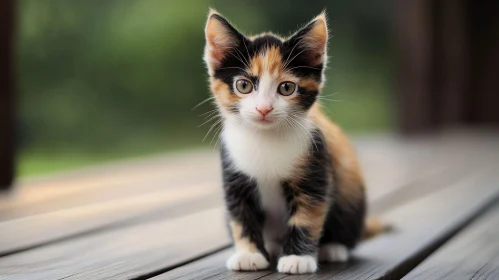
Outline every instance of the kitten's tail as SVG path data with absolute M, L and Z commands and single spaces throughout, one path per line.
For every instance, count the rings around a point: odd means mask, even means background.
M 362 238 L 362 240 L 364 240 L 372 238 L 378 235 L 389 231 L 393 228 L 389 225 L 384 223 L 380 220 L 376 218 L 367 218 L 365 221 L 364 230 Z

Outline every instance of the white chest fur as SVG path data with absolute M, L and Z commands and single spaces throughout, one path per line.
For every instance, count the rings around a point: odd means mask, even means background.
M 236 123 L 227 122 L 224 127 L 223 138 L 225 146 L 232 161 L 236 168 L 253 178 L 257 181 L 258 187 L 263 209 L 265 210 L 266 220 L 264 231 L 264 238 L 266 243 L 273 243 L 278 239 L 285 229 L 286 207 L 281 185 L 282 181 L 290 178 L 293 174 L 297 161 L 308 149 L 310 145 L 309 139 L 297 131 L 290 131 L 279 134 L 249 128 Z

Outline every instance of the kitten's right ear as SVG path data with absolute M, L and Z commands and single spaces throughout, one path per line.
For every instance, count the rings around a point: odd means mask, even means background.
M 242 34 L 237 31 L 229 22 L 213 9 L 210 9 L 205 29 L 206 44 L 204 54 L 204 59 L 210 71 L 210 72 L 216 70 L 220 65 L 222 61 L 229 53 L 231 49 L 238 47 L 241 42 L 244 38 Z

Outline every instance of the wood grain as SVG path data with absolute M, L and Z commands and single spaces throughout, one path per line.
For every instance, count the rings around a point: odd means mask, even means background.
M 164 190 L 164 191 L 141 195 L 124 199 L 120 199 L 94 205 L 89 205 L 76 208 L 42 214 L 0 223 L 0 256 L 31 248 L 53 242 L 57 240 L 70 238 L 75 236 L 118 227 L 122 227 L 145 222 L 155 219 L 167 219 L 175 216 L 188 214 L 222 204 L 222 195 L 218 185 L 206 183 L 184 189 Z
M 213 179 L 204 184 L 193 184 L 180 188 L 174 188 L 172 184 L 166 184 L 161 188 L 146 191 L 142 194 L 130 197 L 120 195 L 109 201 L 96 200 L 96 203 L 7 221 L 0 224 L 0 256 L 9 254 L 45 245 L 86 234 L 121 227 L 130 226 L 154 219 L 167 219 L 175 207 L 176 213 L 190 213 L 218 205 L 222 205 L 221 192 L 218 181 L 213 173 Z M 382 140 L 378 142 L 367 141 L 361 144 L 360 152 L 365 155 L 364 159 L 372 164 L 371 172 L 379 176 L 368 176 L 368 184 L 374 187 L 369 191 L 372 195 L 369 199 L 378 198 L 371 208 L 373 213 L 378 214 L 389 208 L 437 189 L 441 185 L 445 185 L 440 178 L 458 180 L 461 176 L 451 176 L 445 173 L 450 171 L 457 172 L 449 167 L 443 171 L 441 167 L 436 170 L 430 170 L 431 164 L 425 164 L 428 172 L 408 173 L 411 168 L 420 170 L 419 166 L 429 155 L 433 155 L 433 163 L 442 165 L 443 161 L 436 158 L 436 153 L 422 153 L 423 149 L 427 151 L 432 151 L 432 145 L 427 141 L 422 143 L 429 143 L 421 146 L 418 141 L 411 144 L 405 144 L 394 141 Z M 145 178 L 141 175 L 135 175 L 144 180 L 137 188 L 144 189 L 142 185 L 151 183 L 152 178 L 156 176 L 156 166 L 152 164 L 150 173 L 143 171 Z M 380 176 L 379 167 L 405 174 L 402 176 L 391 176 L 393 180 L 387 180 L 390 176 Z M 82 186 L 73 186 L 73 191 L 77 191 L 92 182 L 83 178 Z M 383 160 L 384 164 L 374 162 L 379 152 L 386 156 Z M 416 188 L 417 182 L 428 181 L 424 188 Z M 199 162 L 210 161 L 205 155 L 201 154 Z M 38 187 L 54 190 L 52 185 Z M 93 196 L 101 196 L 103 191 L 101 190 Z M 115 187 L 103 184 L 104 189 Z M 401 154 L 405 157 L 405 161 L 401 159 Z M 129 181 L 127 188 L 132 188 Z M 376 194 L 382 192 L 384 197 Z M 189 162 L 196 159 L 190 157 Z M 164 176 L 159 178 L 166 180 Z M 404 147 L 399 149 L 393 147 Z
M 26 244 L 33 247 L 29 250 L 0 258 L 0 273 L 9 270 L 8 279 L 105 279 L 124 279 L 135 278 L 142 279 L 159 274 L 211 251 L 223 248 L 229 244 L 223 222 L 210 228 L 213 232 L 205 237 L 205 228 L 197 226 L 192 216 L 180 217 L 182 215 L 217 205 L 219 200 L 212 204 L 211 189 L 219 191 L 218 184 L 210 185 L 216 175 L 207 168 L 206 173 L 207 184 L 200 183 L 204 178 L 189 176 L 190 169 L 179 169 L 182 177 L 173 182 L 160 180 L 153 186 L 146 186 L 153 181 L 144 180 L 142 185 L 139 180 L 127 186 L 129 193 L 112 199 L 112 192 L 121 189 L 112 184 L 111 191 L 102 190 L 110 196 L 105 199 L 91 199 L 91 194 L 98 196 L 103 191 L 96 187 L 91 188 L 85 201 L 73 208 L 68 203 L 63 209 L 1 223 L 2 231 L 11 229 L 8 224 L 21 231 L 17 240 L 12 233 L 6 234 L 8 243 L 17 243 L 14 249 Z M 416 200 L 422 200 L 444 191 L 454 190 L 468 178 L 469 174 L 486 166 L 497 166 L 497 154 L 491 147 L 496 141 L 481 142 L 478 146 L 475 138 L 445 137 L 413 140 L 414 142 L 379 138 L 377 143 L 368 141 L 358 144 L 371 176 L 367 176 L 369 184 L 374 186 L 371 198 L 376 197 L 376 191 L 386 192 L 375 200 L 373 206 L 389 216 L 393 214 L 392 208 L 402 209 Z M 398 256 L 380 263 L 358 262 L 359 258 L 339 271 L 337 266 L 324 266 L 323 273 L 348 273 L 345 275 L 358 275 L 351 271 L 343 272 L 353 264 L 368 269 L 382 267 L 376 272 L 392 270 L 400 274 L 402 265 L 395 264 L 393 260 L 413 264 L 402 259 L 400 251 Z M 209 269 L 221 277 L 226 277 L 222 261 Z M 222 212 L 203 216 L 203 224 L 212 225 L 207 221 L 221 219 Z M 144 237 L 149 245 L 128 243 L 129 240 L 135 240 L 136 236 Z M 413 242 L 411 250 L 431 248 L 423 243 Z M 457 211 L 456 216 L 463 217 L 472 210 L 465 208 Z M 120 258 L 120 247 L 127 247 L 127 257 Z M 83 187 L 87 183 L 75 188 L 80 195 L 86 193 Z M 390 178 L 390 173 L 399 174 L 406 171 L 405 176 Z M 104 245 L 112 247 L 109 251 L 96 250 Z M 38 234 L 36 227 L 43 224 L 48 225 Z M 72 198 L 71 193 L 51 201 Z M 40 199 L 40 206 L 52 200 Z M 404 255 L 410 260 L 418 254 Z M 368 242 L 360 247 L 358 253 L 367 246 Z M 184 219 L 191 220 L 192 225 L 188 226 Z M 206 242 L 200 245 L 196 237 Z M 197 232 L 188 236 L 185 231 Z M 163 236 L 155 232 L 169 232 Z M 202 205 L 204 197 L 209 203 Z M 199 191 L 202 197 L 192 194 Z M 189 244 L 170 245 L 176 242 Z M 272 273 L 269 277 L 281 277 Z M 178 228 L 172 232 L 167 228 Z M 183 224 L 179 229 L 175 224 Z M 478 194 L 483 194 L 478 187 Z M 165 258 L 169 261 L 161 263 Z M 432 205 L 424 207 L 431 209 Z M 375 206 L 381 204 L 388 206 Z
M 61 178 L 46 179 L 41 182 L 26 185 L 19 200 L 12 201 L 11 208 L 5 205 L 0 215 L 11 217 L 29 213 L 44 207 L 43 213 L 5 221 L 0 223 L 0 256 L 37 247 L 86 234 L 118 227 L 129 226 L 153 219 L 165 219 L 172 216 L 169 210 L 175 208 L 177 213 L 190 213 L 218 205 L 222 205 L 217 166 L 212 163 L 217 161 L 215 153 L 205 152 L 197 156 L 188 154 L 183 158 L 162 158 L 139 161 L 132 172 L 133 165 L 123 164 L 65 176 Z M 433 177 L 449 178 L 441 168 L 431 169 L 433 165 L 425 164 L 426 169 L 419 168 L 432 155 L 434 164 L 441 164 L 443 160 L 437 160 L 436 153 L 427 153 L 435 148 L 428 141 L 408 143 L 382 137 L 377 139 L 363 141 L 358 145 L 366 163 L 372 166 L 367 173 L 367 181 L 370 188 L 370 198 L 380 198 L 379 192 L 385 194 L 386 199 L 380 203 L 376 203 L 372 209 L 375 213 L 416 197 L 412 185 L 423 180 L 432 180 L 433 184 L 428 184 L 427 192 L 436 189 L 440 181 Z M 185 178 L 187 173 L 195 166 L 206 171 L 206 183 L 198 183 L 204 180 L 199 175 L 195 178 Z M 384 176 L 383 169 L 390 169 L 397 176 Z M 64 189 L 64 183 L 69 180 L 75 183 Z M 196 165 L 181 165 L 188 162 L 197 162 Z M 411 173 L 412 169 L 419 169 L 419 173 Z M 46 190 L 49 194 L 42 196 L 42 190 Z M 420 187 L 417 194 L 425 194 Z M 164 170 L 173 175 L 170 179 Z M 385 158 L 377 158 L 380 153 Z M 61 194 L 57 194 L 57 189 L 61 190 Z M 119 192 L 114 197 L 112 192 Z M 30 203 L 38 204 L 38 208 Z M 85 177 L 90 176 L 94 181 Z
M 354 257 L 348 264 L 322 265 L 319 272 L 313 275 L 297 276 L 289 276 L 269 271 L 253 275 L 247 273 L 239 275 L 228 271 L 224 266 L 224 260 L 230 253 L 229 249 L 206 258 L 157 276 L 154 280 L 175 279 L 197 279 L 202 274 L 204 279 L 234 279 L 235 274 L 239 279 L 365 279 L 399 279 L 414 267 L 456 232 L 476 217 L 487 207 L 499 199 L 499 190 L 497 186 L 499 178 L 490 175 L 470 177 L 442 190 L 394 209 L 381 218 L 395 226 L 394 231 L 363 243 L 354 251 Z
M 496 203 L 495 207 L 480 218 L 453 238 L 407 275 L 403 279 L 407 280 L 416 279 L 443 279 L 451 280 L 472 279 L 476 280 L 495 279 L 499 279 L 499 216 L 499 204 Z
M 215 208 L 187 216 L 160 222 L 156 221 L 144 224 L 140 226 L 104 232 L 97 235 L 89 235 L 44 247 L 0 258 L 0 272 L 3 280 L 14 279 L 24 280 L 33 279 L 118 279 L 130 279 L 156 271 L 213 251 L 226 246 L 230 241 L 225 229 L 225 222 L 222 208 Z
M 10 196 L 0 196 L 0 221 L 18 218 L 108 201 L 162 190 L 166 188 L 184 187 L 190 184 L 194 185 L 200 182 L 220 182 L 220 170 L 218 156 L 215 152 L 199 151 L 195 153 L 188 153 L 183 155 L 163 156 L 84 170 L 56 176 L 24 180 L 16 186 L 16 191 Z M 450 167 L 448 163 L 457 164 L 462 163 L 466 152 L 474 150 L 469 148 L 459 149 L 465 153 L 450 153 L 442 149 L 441 137 L 426 138 L 409 141 L 386 136 L 368 138 L 357 141 L 357 148 L 368 186 L 368 195 L 375 199 L 415 180 L 431 176 L 436 176 Z M 455 160 L 450 160 L 448 155 L 454 155 Z M 188 176 L 196 171 L 196 177 Z M 453 148 L 452 142 L 445 145 Z M 389 176 L 385 173 L 390 170 Z
M 163 164 L 168 158 L 160 160 L 156 159 L 136 163 L 135 167 L 127 165 L 115 167 L 110 167 L 86 172 L 82 172 L 72 176 L 64 176 L 52 180 L 48 178 L 39 183 L 20 185 L 16 187 L 16 192 L 9 196 L 0 197 L 0 221 L 18 218 L 87 205 L 112 200 L 161 191 L 168 189 L 184 188 L 195 185 L 201 182 L 219 183 L 220 166 L 213 153 L 207 154 L 200 153 L 199 157 L 186 156 L 183 160 L 179 160 L 175 163 Z M 196 177 L 188 176 L 196 170 Z

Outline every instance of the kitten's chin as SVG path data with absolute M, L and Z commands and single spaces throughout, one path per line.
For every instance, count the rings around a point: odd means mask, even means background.
M 244 116 L 236 123 L 239 123 L 239 125 L 245 126 L 251 129 L 266 130 L 270 130 L 278 126 L 279 120 L 275 118 L 269 118 L 263 119 L 251 116 Z
M 269 131 L 267 130 L 272 130 L 278 127 L 279 121 L 280 120 L 274 119 L 251 119 L 246 121 L 250 126 L 256 129 Z

